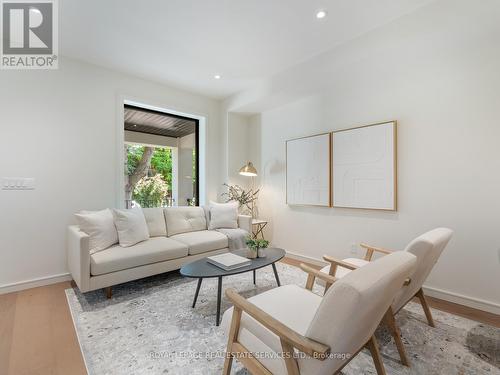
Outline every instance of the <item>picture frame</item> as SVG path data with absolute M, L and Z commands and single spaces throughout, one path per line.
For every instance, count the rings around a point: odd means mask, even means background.
M 331 155 L 332 161 L 332 207 L 393 211 L 397 211 L 397 121 L 394 120 L 351 128 L 332 132 L 332 138 L 333 150 Z
M 291 205 L 331 207 L 332 203 L 331 184 L 331 178 L 332 168 L 331 161 L 332 139 L 331 133 L 322 133 L 320 134 L 292 139 L 286 141 L 286 204 Z

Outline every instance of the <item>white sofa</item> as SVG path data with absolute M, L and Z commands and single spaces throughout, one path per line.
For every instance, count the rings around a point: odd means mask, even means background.
M 69 271 L 81 292 L 86 292 L 115 285 L 153 275 L 178 269 L 183 265 L 194 260 L 208 256 L 228 252 L 229 246 L 227 236 L 215 230 L 208 230 L 209 215 L 207 210 L 202 207 L 171 207 L 167 208 L 147 208 L 143 209 L 150 235 L 149 239 L 130 247 L 122 247 L 116 244 L 106 249 L 90 254 L 89 247 L 89 236 L 83 232 L 75 225 L 69 226 L 68 231 L 67 255 Z M 238 215 L 238 228 L 231 231 L 240 231 L 242 236 L 251 233 L 251 216 Z

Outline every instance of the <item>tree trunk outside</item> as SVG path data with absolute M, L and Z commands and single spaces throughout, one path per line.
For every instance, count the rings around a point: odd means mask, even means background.
M 151 160 L 154 152 L 154 147 L 145 147 L 142 157 L 137 166 L 132 174 L 128 176 L 128 180 L 125 186 L 125 198 L 127 203 L 131 202 L 134 189 L 136 185 L 142 178 L 146 176 L 150 167 Z

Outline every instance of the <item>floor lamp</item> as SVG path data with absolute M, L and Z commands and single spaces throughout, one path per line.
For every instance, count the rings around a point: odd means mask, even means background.
M 254 182 L 255 178 L 258 174 L 256 169 L 253 165 L 252 162 L 248 161 L 241 169 L 240 167 L 239 174 L 241 175 L 251 177 L 251 192 L 253 195 L 254 191 Z M 251 205 L 251 212 L 252 220 L 254 217 L 254 200 L 252 200 Z

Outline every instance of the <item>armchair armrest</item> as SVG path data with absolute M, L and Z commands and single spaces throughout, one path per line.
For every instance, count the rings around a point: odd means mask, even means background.
M 333 269 L 334 265 L 336 269 L 337 266 L 339 266 L 352 270 L 359 268 L 358 266 L 335 258 L 331 256 L 326 255 L 322 257 L 324 258 L 323 259 L 328 262 L 331 263 Z M 330 272 L 331 276 L 332 275 L 336 274 L 334 272 Z
M 237 309 L 245 312 L 269 330 L 280 337 L 282 341 L 284 341 L 292 346 L 318 360 L 325 360 L 330 352 L 330 347 L 328 346 L 306 337 L 293 330 L 268 314 L 264 311 L 241 296 L 233 289 L 228 289 L 225 291 L 226 297 L 235 305 L 235 314 Z
M 305 288 L 311 291 L 314 285 L 315 278 L 318 278 L 326 282 L 327 287 L 326 289 L 334 283 L 337 279 L 333 276 L 325 273 L 301 263 L 299 266 L 304 272 L 308 273 L 308 277 Z
M 72 277 L 82 292 L 90 291 L 90 264 L 89 241 L 89 236 L 83 232 L 79 230 L 78 226 L 69 226 L 67 232 L 67 259 L 68 267 Z
M 373 254 L 375 252 L 379 252 L 385 255 L 385 254 L 389 254 L 393 252 L 392 251 L 379 247 L 372 246 L 364 243 L 363 243 L 360 244 L 361 247 L 367 249 L 366 254 L 364 258 L 365 260 L 370 261 L 372 260 Z
M 238 227 L 245 230 L 251 235 L 252 233 L 252 217 L 248 215 L 238 215 Z

